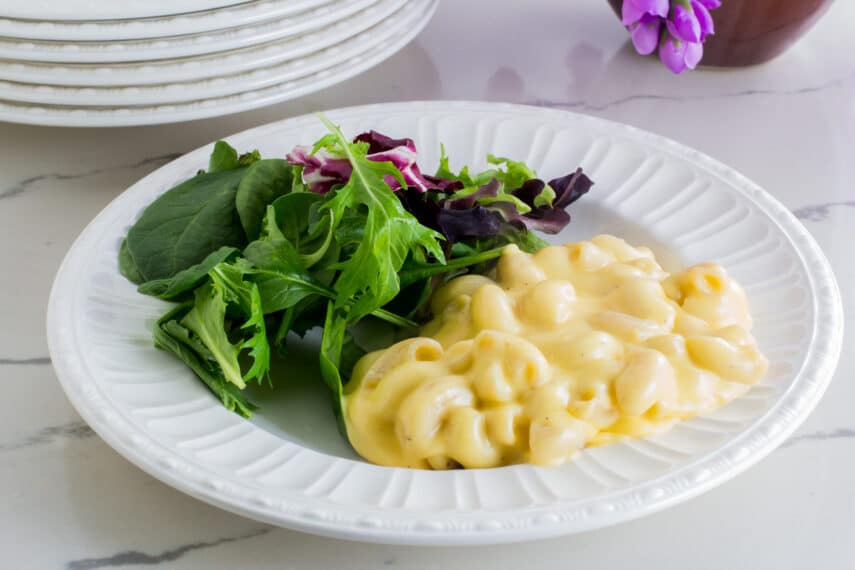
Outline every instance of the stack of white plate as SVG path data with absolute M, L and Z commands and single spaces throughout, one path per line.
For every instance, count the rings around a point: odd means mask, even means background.
M 115 126 L 164 123 L 224 115 L 275 103 L 313 92 L 353 76 L 381 62 L 406 45 L 427 24 L 439 0 L 25 0 L 0 0 L 0 120 L 21 123 L 69 126 Z

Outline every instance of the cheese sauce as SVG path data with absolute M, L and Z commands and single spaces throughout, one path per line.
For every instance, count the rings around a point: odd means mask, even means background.
M 719 265 L 707 262 L 670 275 L 661 268 L 649 249 L 632 247 L 617 237 L 602 234 L 588 241 L 547 247 L 531 255 L 509 245 L 499 260 L 494 279 L 469 274 L 452 280 L 436 292 L 431 301 L 434 318 L 422 328 L 421 335 L 361 358 L 345 391 L 345 419 L 351 444 L 367 460 L 382 465 L 432 469 L 492 467 L 518 463 L 553 465 L 565 462 L 586 445 L 600 445 L 624 437 L 641 437 L 664 431 L 677 420 L 712 411 L 740 395 L 765 374 L 768 364 L 750 333 L 752 323 L 745 294 Z

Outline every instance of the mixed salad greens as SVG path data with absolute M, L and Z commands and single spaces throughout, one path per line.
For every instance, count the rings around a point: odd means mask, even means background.
M 532 230 L 557 233 L 571 220 L 565 209 L 593 186 L 581 169 L 546 183 L 523 163 L 488 155 L 489 170 L 472 174 L 467 167 L 453 173 L 444 151 L 435 175 L 425 175 L 418 168 L 416 147 L 411 139 L 392 139 L 371 130 L 350 140 L 322 115 L 329 132 L 311 147 L 297 147 L 283 159 L 263 159 L 257 151 L 241 154 L 222 140 L 215 144 L 207 170 L 170 189 L 148 206 L 126 235 L 118 259 L 122 274 L 140 287 L 138 292 L 177 303 L 155 324 L 154 344 L 183 360 L 228 409 L 248 417 L 256 407 L 242 393 L 248 382 L 270 382 L 271 352 L 288 359 L 289 338 L 322 326 L 319 360 L 322 378 L 332 392 L 335 411 L 341 421 L 342 387 L 356 361 L 366 352 L 353 333 L 366 320 L 381 321 L 403 332 L 426 320 L 430 293 L 447 279 L 469 271 L 486 273 L 508 243 L 532 252 L 546 244 Z

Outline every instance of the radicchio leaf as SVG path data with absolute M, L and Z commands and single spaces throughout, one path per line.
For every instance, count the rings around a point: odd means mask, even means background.
M 364 142 L 369 145 L 367 159 L 378 162 L 385 161 L 391 162 L 401 173 L 406 183 L 408 188 L 414 188 L 424 193 L 433 186 L 431 182 L 422 175 L 416 163 L 417 151 L 414 141 L 408 138 L 394 139 L 372 130 L 354 137 L 353 143 Z M 400 189 L 400 184 L 395 178 L 387 181 L 392 191 Z
M 330 191 L 334 186 L 346 183 L 352 172 L 352 167 L 348 159 L 331 155 L 326 149 L 322 148 L 312 155 L 312 148 L 307 146 L 296 146 L 291 152 L 286 155 L 286 159 L 290 164 L 303 167 L 302 176 L 304 182 L 312 192 L 324 194 Z

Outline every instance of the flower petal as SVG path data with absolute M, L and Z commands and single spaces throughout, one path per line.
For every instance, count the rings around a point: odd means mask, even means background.
M 637 5 L 633 0 L 624 0 L 622 7 L 622 20 L 623 25 L 628 26 L 640 20 L 642 16 L 646 13 L 645 9 Z
M 659 46 L 659 56 L 664 65 L 675 74 L 679 74 L 687 69 L 684 57 L 685 56 L 686 42 L 682 42 L 676 39 L 670 34 L 664 34 L 664 37 Z
M 622 22 L 626 27 L 642 19 L 645 14 L 649 14 L 654 16 L 667 17 L 669 10 L 669 0 L 624 0 L 622 6 Z
M 694 14 L 698 21 L 700 26 L 700 40 L 704 41 L 708 35 L 712 35 L 715 33 L 714 28 L 714 23 L 711 15 L 706 7 L 698 0 L 691 0 L 691 4 Z
M 684 58 L 685 65 L 689 69 L 694 70 L 702 58 L 703 54 L 703 45 L 700 43 L 686 43 Z
M 697 42 L 701 40 L 701 26 L 691 6 L 685 6 L 681 4 L 676 4 L 673 10 L 671 20 L 674 24 L 668 28 L 675 37 L 688 42 Z
M 646 14 L 642 19 L 631 27 L 631 36 L 634 47 L 639 54 L 646 55 L 653 53 L 658 46 L 661 27 L 661 19 Z

